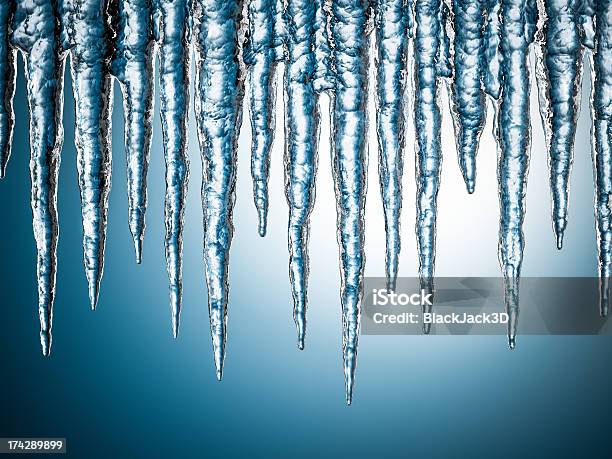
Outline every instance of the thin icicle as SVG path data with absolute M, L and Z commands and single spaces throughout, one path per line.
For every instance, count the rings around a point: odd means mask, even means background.
M 112 71 L 120 83 L 123 94 L 125 123 L 125 144 L 127 163 L 128 212 L 130 230 L 133 238 L 137 263 L 141 262 L 145 228 L 145 217 L 147 202 L 147 186 L 146 182 L 151 142 L 153 106 L 153 54 L 154 48 L 151 0 L 113 0 L 110 16 L 116 45 L 112 66 Z
M 319 92 L 324 92 L 333 88 L 334 82 L 330 38 L 331 16 L 331 4 L 332 0 L 315 0 L 316 9 L 315 24 L 315 51 L 316 65 L 314 87 L 315 91 Z
M 222 378 L 225 351 L 228 297 L 229 290 L 228 277 L 229 253 L 233 233 L 232 214 L 235 198 L 237 143 L 241 122 L 241 102 L 243 95 L 243 84 L 238 60 L 239 48 L 238 28 L 241 14 L 241 2 L 237 0 L 196 0 L 195 12 L 196 87 L 195 110 L 203 166 L 202 197 L 204 217 L 204 249 L 205 271 L 208 288 L 208 301 L 214 358 L 218 380 Z
M 107 2 L 96 0 L 75 0 L 71 2 L 64 2 L 62 12 L 62 23 L 64 47 L 71 49 L 71 71 L 75 104 L 75 142 L 77 153 L 77 166 L 81 200 L 83 232 L 84 266 L 87 279 L 90 304 L 93 310 L 97 304 L 104 265 L 104 252 L 106 236 L 108 201 L 111 183 L 111 142 L 112 82 L 108 65 L 111 50 L 108 44 L 108 35 L 105 18 Z
M 580 97 L 582 74 L 582 59 L 583 55 L 578 22 L 577 6 L 578 0 L 559 0 L 555 2 L 541 2 L 542 28 L 538 33 L 537 60 L 537 80 L 539 91 L 540 111 L 545 133 L 550 173 L 550 182 L 553 205 L 553 227 L 556 237 L 558 250 L 562 248 L 563 238 L 568 218 L 569 182 L 573 159 L 576 125 L 580 109 Z
M 15 1 L 3 0 L 0 4 L 0 179 L 4 178 L 7 164 L 9 160 L 11 152 L 14 122 L 13 99 L 15 88 L 16 64 L 16 51 L 11 47 L 10 40 L 11 25 L 15 8 Z
M 485 93 L 495 99 L 499 99 L 501 90 L 501 59 L 502 59 L 500 47 L 501 37 L 501 0 L 486 0 L 487 10 L 486 22 L 484 32 L 484 44 L 485 48 L 484 53 L 486 67 L 483 71 L 483 81 Z
M 480 138 L 486 121 L 486 101 L 481 79 L 485 69 L 485 44 L 483 35 L 485 24 L 485 0 L 454 0 L 454 66 L 455 76 L 452 83 L 452 101 L 457 149 L 460 168 L 469 194 L 474 193 L 476 174 L 476 158 L 478 151 Z
M 440 21 L 441 0 L 416 0 L 415 11 L 416 29 L 414 59 L 414 116 L 416 139 L 416 177 L 417 191 L 416 200 L 417 208 L 416 229 L 419 260 L 419 276 L 421 280 L 421 287 L 429 293 L 433 293 L 433 281 L 435 262 L 435 247 L 437 208 L 437 197 L 439 188 L 442 162 L 441 141 L 441 117 L 439 101 L 439 93 L 438 70 L 436 66 L 441 44 L 440 38 L 442 35 L 440 29 L 443 25 Z M 430 312 L 430 306 L 424 306 L 423 312 Z M 429 327 L 424 324 L 424 332 L 429 333 Z
M 183 229 L 187 190 L 189 167 L 187 152 L 188 135 L 187 131 L 189 100 L 190 34 L 190 0 L 156 0 L 155 6 L 156 26 L 155 30 L 156 40 L 159 46 L 160 66 L 160 109 L 166 169 L 165 176 L 166 181 L 165 202 L 165 247 L 166 265 L 169 278 L 171 315 L 173 336 L 178 336 L 182 303 L 182 261 Z
M 593 121 L 592 136 L 596 186 L 595 199 L 595 208 L 598 252 L 599 259 L 598 270 L 600 281 L 600 313 L 604 316 L 608 314 L 610 299 L 610 279 L 612 275 L 612 0 L 599 0 L 596 5 L 595 36 L 595 47 L 592 59 L 592 72 L 594 76 L 592 98 L 592 117 Z
M 452 13 L 447 3 L 446 2 L 450 0 L 441 0 L 441 5 L 437 12 L 439 25 L 438 31 L 439 35 L 438 40 L 438 48 L 437 71 L 439 76 L 445 78 L 452 78 L 453 74 L 453 55 L 452 44 L 450 34 L 448 33 L 451 29 L 452 17 Z
M 309 261 L 308 252 L 309 220 L 315 198 L 315 181 L 319 132 L 319 117 L 317 99 L 313 84 L 315 69 L 314 41 L 315 7 L 312 0 L 289 0 L 287 6 L 287 23 L 288 27 L 287 44 L 287 60 L 285 68 L 284 88 L 286 104 L 285 114 L 285 192 L 289 206 L 288 243 L 290 256 L 289 269 L 294 305 L 294 318 L 298 333 L 298 347 L 303 350 L 306 328 L 307 290 Z
M 375 9 L 376 50 L 377 106 L 377 123 L 380 188 L 383 202 L 386 236 L 386 273 L 388 289 L 395 290 L 401 241 L 400 232 L 400 217 L 402 205 L 402 187 L 403 161 L 405 141 L 404 92 L 406 85 L 406 75 L 409 21 L 408 10 L 404 0 L 378 0 Z
M 248 7 L 248 48 L 244 53 L 249 56 L 244 59 L 249 66 L 249 83 L 248 88 L 252 138 L 251 155 L 251 170 L 253 182 L 254 199 L 259 221 L 258 230 L 260 236 L 265 236 L 267 227 L 268 201 L 268 186 L 270 162 L 270 154 L 274 140 L 275 120 L 276 70 L 274 42 L 274 24 L 275 0 L 250 0 Z
M 12 40 L 13 45 L 24 53 L 28 99 L 30 114 L 30 144 L 31 152 L 30 169 L 32 185 L 31 204 L 33 215 L 33 226 L 37 249 L 38 309 L 41 328 L 40 337 L 43 355 L 48 356 L 51 349 L 51 335 L 56 279 L 57 260 L 56 251 L 59 232 L 57 208 L 57 183 L 63 137 L 62 112 L 63 106 L 63 86 L 64 62 L 60 47 L 56 17 L 55 0 L 39 0 L 35 2 L 27 0 L 19 0 L 17 4 L 14 18 Z
M 367 157 L 367 144 L 365 136 L 367 131 L 367 87 L 369 38 L 366 33 L 369 10 L 369 0 L 335 0 L 332 5 L 333 19 L 331 29 L 334 46 L 333 54 L 336 70 L 335 88 L 332 103 L 332 160 L 335 185 L 338 217 L 338 240 L 340 248 L 341 292 L 343 335 L 343 354 L 347 404 L 351 404 L 356 365 L 360 320 L 360 305 L 363 287 L 363 274 L 365 262 L 364 241 L 364 212 L 366 195 Z
M 525 214 L 525 201 L 531 132 L 529 113 L 529 103 L 530 85 L 528 59 L 529 33 L 526 32 L 528 23 L 526 4 L 525 0 L 504 0 L 502 6 L 501 50 L 503 55 L 502 68 L 502 92 L 498 107 L 497 128 L 497 136 L 499 151 L 498 173 L 500 208 L 499 257 L 504 278 L 505 294 L 505 305 L 510 318 L 508 325 L 508 336 L 510 349 L 514 348 L 517 328 L 519 308 L 519 281 L 524 245 L 524 236 L 522 228 Z

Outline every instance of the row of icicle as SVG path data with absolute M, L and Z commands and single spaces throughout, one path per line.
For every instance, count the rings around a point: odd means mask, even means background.
M 394 289 L 398 271 L 406 108 L 404 102 L 409 77 L 413 79 L 413 107 L 416 137 L 417 235 L 421 287 L 433 292 L 437 200 L 441 167 L 441 133 L 440 82 L 448 82 L 459 163 L 469 194 L 475 191 L 477 146 L 486 121 L 486 96 L 495 101 L 500 211 L 499 256 L 504 277 L 510 346 L 514 348 L 518 315 L 518 289 L 524 242 L 522 229 L 530 144 L 529 92 L 529 47 L 535 43 L 541 112 L 549 158 L 553 225 L 559 250 L 567 223 L 569 182 L 580 101 L 583 53 L 588 52 L 593 70 L 592 104 L 597 226 L 602 315 L 607 314 L 612 253 L 612 0 L 258 0 L 51 0 L 0 0 L 0 176 L 4 176 L 11 149 L 16 52 L 24 55 L 30 116 L 32 207 L 36 243 L 42 354 L 50 354 L 58 230 L 56 202 L 58 173 L 62 143 L 62 86 L 65 58 L 69 52 L 75 101 L 77 165 L 82 205 L 84 261 L 92 309 L 97 304 L 103 269 L 108 200 L 111 180 L 111 125 L 113 76 L 120 84 L 124 100 L 129 222 L 138 264 L 141 260 L 147 200 L 146 181 L 150 147 L 154 92 L 154 58 L 159 55 L 161 116 L 166 167 L 165 246 L 174 337 L 178 334 L 181 305 L 182 233 L 188 172 L 187 143 L 191 42 L 195 50 L 195 112 L 203 168 L 204 252 L 210 321 L 217 376 L 221 380 L 225 353 L 229 250 L 233 232 L 232 213 L 235 197 L 237 140 L 241 125 L 243 95 L 247 89 L 252 133 L 251 169 L 261 237 L 266 233 L 269 164 L 275 129 L 275 92 L 278 63 L 284 62 L 285 142 L 284 155 L 286 195 L 289 206 L 290 275 L 299 348 L 303 349 L 306 327 L 309 217 L 314 203 L 320 120 L 319 95 L 331 95 L 332 160 L 337 203 L 340 256 L 343 352 L 347 402 L 351 403 L 357 352 L 364 266 L 364 212 L 366 189 L 368 68 L 370 31 L 375 35 L 376 116 L 380 181 L 386 233 L 386 272 L 389 288 Z

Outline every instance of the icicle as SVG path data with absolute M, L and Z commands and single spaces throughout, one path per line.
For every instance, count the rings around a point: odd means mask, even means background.
M 332 159 L 338 214 L 338 240 L 340 248 L 341 290 L 343 334 L 343 353 L 347 403 L 351 404 L 356 363 L 360 321 L 360 304 L 363 286 L 363 273 L 365 261 L 364 244 L 364 213 L 366 193 L 367 145 L 365 137 L 367 129 L 367 86 L 369 38 L 365 32 L 369 13 L 369 0 L 335 0 L 332 5 L 333 19 L 331 29 L 334 46 L 333 55 L 336 67 L 336 77 L 332 105 Z
M 298 347 L 303 350 L 306 326 L 309 220 L 315 197 L 315 180 L 319 131 L 319 117 L 317 99 L 313 85 L 313 78 L 315 70 L 314 39 L 315 7 L 312 0 L 289 0 L 287 6 L 287 23 L 288 27 L 287 44 L 287 60 L 285 70 L 284 87 L 286 104 L 285 129 L 286 144 L 285 149 L 285 192 L 289 207 L 289 248 L 290 256 L 289 269 L 294 305 L 294 318 L 298 333 Z
M 10 43 L 10 32 L 15 6 L 15 1 L 5 1 L 0 2 L 0 179 L 4 178 L 7 164 L 11 154 L 14 121 L 13 102 L 16 72 L 15 63 L 16 52 L 12 47 Z
M 577 8 L 580 14 L 579 20 L 580 26 L 581 39 L 583 46 L 593 51 L 595 45 L 594 39 L 595 35 L 594 25 L 595 13 L 595 6 L 596 0 L 577 0 Z
M 287 32 L 285 22 L 285 14 L 286 2 L 289 0 L 271 0 L 275 3 L 273 8 L 274 16 L 273 32 L 274 36 L 273 41 L 275 60 L 278 61 L 283 61 L 285 57 L 285 45 Z
M 259 223 L 258 229 L 259 235 L 263 237 L 266 233 L 268 206 L 268 185 L 270 161 L 270 153 L 273 145 L 275 125 L 275 99 L 276 89 L 274 37 L 274 14 L 275 0 L 251 0 L 248 7 L 248 50 L 244 52 L 248 55 L 247 62 L 250 66 L 249 71 L 249 92 L 252 136 L 251 157 L 251 168 L 255 205 L 258 213 Z
M 208 300 L 214 359 L 219 381 L 222 376 L 225 351 L 228 295 L 229 290 L 228 277 L 229 251 L 233 232 L 232 215 L 235 197 L 237 143 L 241 120 L 241 102 L 243 95 L 243 84 L 237 56 L 239 51 L 238 36 L 241 2 L 237 0 L 197 0 L 195 12 L 196 88 L 195 109 L 203 167 L 202 196 L 204 219 L 204 254 L 206 279 L 208 287 Z
M 452 65 L 453 57 L 453 53 L 449 29 L 451 30 L 452 13 L 445 0 L 441 0 L 441 5 L 437 12 L 439 26 L 438 31 L 439 35 L 438 40 L 438 52 L 437 71 L 439 76 L 445 78 L 452 78 L 453 74 L 453 69 Z
M 612 274 L 612 0 L 600 0 L 596 3 L 595 38 L 595 47 L 592 59 L 592 72 L 594 76 L 592 98 L 592 117 L 593 121 L 592 136 L 596 186 L 595 203 L 596 224 L 599 260 L 598 267 L 600 282 L 600 312 L 602 316 L 606 316 L 609 309 L 610 297 L 610 278 Z
M 537 81 L 539 90 L 540 110 L 545 133 L 550 172 L 550 183 L 553 201 L 553 227 L 557 240 L 558 249 L 562 248 L 563 236 L 567 223 L 567 215 L 569 196 L 569 180 L 572 166 L 576 125 L 580 109 L 580 98 L 582 71 L 582 50 L 578 25 L 578 17 L 576 9 L 577 0 L 562 0 L 555 2 L 541 2 L 541 13 L 544 18 L 536 49 L 537 57 Z
M 435 259 L 435 246 L 437 207 L 437 198 L 440 180 L 442 158 L 441 153 L 441 118 L 439 102 L 439 86 L 436 63 L 442 45 L 440 40 L 441 32 L 440 11 L 442 5 L 440 0 L 416 0 L 415 12 L 416 32 L 414 58 L 414 115 L 416 139 L 416 153 L 417 209 L 416 228 L 419 259 L 419 273 L 422 288 L 433 294 L 433 282 Z M 429 333 L 429 327 L 424 324 L 424 332 Z M 424 307 L 424 312 L 430 312 L 430 307 Z
M 147 202 L 147 192 L 146 179 L 148 167 L 151 138 L 153 107 L 153 57 L 154 45 L 152 23 L 152 9 L 151 0 L 112 0 L 113 4 L 110 13 L 113 31 L 116 38 L 116 48 L 111 70 L 120 83 L 124 99 L 125 131 L 125 145 L 127 161 L 127 172 L 129 224 L 134 243 L 137 264 L 141 262 L 142 248 L 145 229 L 145 217 Z
M 499 150 L 498 174 L 500 206 L 499 256 L 504 278 L 506 310 L 510 316 L 508 327 L 509 346 L 512 350 L 515 346 L 515 342 L 519 308 L 519 281 L 524 245 L 524 235 L 522 229 L 525 212 L 525 202 L 531 130 L 529 115 L 529 101 L 530 85 L 528 61 L 528 11 L 525 0 L 504 0 L 502 4 L 502 13 L 501 50 L 503 55 L 502 66 L 502 94 L 499 102 L 497 122 L 497 134 Z
M 38 309 L 41 328 L 40 337 L 43 355 L 48 356 L 51 348 L 51 335 L 57 264 L 56 251 L 59 232 L 57 208 L 57 182 L 63 137 L 62 115 L 64 62 L 60 47 L 56 18 L 55 1 L 49 0 L 34 2 L 22 0 L 17 2 L 14 18 L 12 41 L 14 46 L 24 53 L 30 116 L 30 141 L 31 153 L 30 168 L 32 185 L 31 204 L 33 215 L 33 226 L 37 249 Z
M 383 202 L 386 236 L 386 267 L 387 287 L 391 290 L 395 290 L 401 241 L 400 232 L 400 218 L 402 203 L 402 181 L 405 138 L 404 133 L 405 126 L 403 97 L 406 83 L 409 7 L 405 6 L 404 0 L 378 0 L 375 9 L 376 50 L 377 106 L 377 123 L 380 188 Z
M 62 19 L 63 41 L 66 49 L 71 49 L 71 71 L 75 104 L 75 142 L 77 153 L 77 166 L 81 200 L 83 231 L 84 264 L 91 308 L 95 309 L 98 299 L 101 280 L 103 275 L 108 203 L 111 181 L 111 132 L 110 117 L 112 110 L 112 81 L 108 66 L 110 54 L 105 16 L 107 3 L 96 0 L 79 0 L 70 3 L 66 2 L 62 4 Z
M 483 81 L 485 93 L 495 99 L 499 99 L 501 90 L 501 85 L 500 81 L 501 75 L 501 60 L 502 58 L 500 50 L 501 32 L 501 0 L 486 0 L 487 7 L 486 14 L 487 14 L 484 32 L 484 44 L 485 48 L 484 52 L 486 68 L 483 71 Z
M 178 335 L 182 302 L 182 261 L 183 227 L 189 168 L 187 149 L 188 138 L 187 131 L 189 100 L 190 34 L 190 0 L 156 0 L 155 7 L 156 26 L 155 32 L 160 54 L 160 108 L 166 168 L 165 215 L 165 255 L 170 287 L 170 301 L 173 337 Z
M 484 57 L 485 43 L 483 39 L 483 33 L 485 25 L 485 0 L 454 0 L 454 65 L 455 77 L 452 83 L 452 102 L 458 155 L 460 167 L 469 194 L 474 192 L 476 173 L 476 157 L 478 150 L 480 138 L 486 121 L 486 102 L 481 80 L 481 76 L 484 72 L 485 61 Z
M 332 89 L 334 84 L 334 76 L 333 72 L 330 37 L 331 15 L 331 0 L 315 0 L 316 7 L 315 26 L 315 51 L 316 65 L 314 87 L 316 92 L 323 92 Z

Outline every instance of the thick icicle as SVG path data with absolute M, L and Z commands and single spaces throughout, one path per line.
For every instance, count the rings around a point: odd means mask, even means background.
M 599 258 L 598 269 L 600 280 L 600 311 L 603 317 L 608 314 L 610 299 L 610 279 L 612 275 L 612 0 L 599 0 L 596 5 L 595 36 L 595 47 L 592 59 L 592 67 L 594 76 L 592 100 L 592 117 L 593 121 L 592 136 L 596 186 L 595 203 L 596 226 Z
M 315 91 L 322 92 L 329 90 L 333 88 L 333 73 L 330 38 L 331 14 L 331 0 L 315 0 L 316 7 L 315 24 L 315 53 L 316 63 L 314 87 Z
M 367 149 L 366 135 L 367 127 L 367 87 L 369 38 L 366 33 L 369 10 L 369 0 L 335 0 L 332 5 L 333 18 L 331 29 L 334 46 L 333 56 L 336 68 L 335 88 L 332 103 L 332 159 L 338 215 L 338 240 L 340 248 L 341 292 L 343 335 L 343 356 L 347 403 L 351 404 L 355 373 L 360 323 L 360 303 L 362 295 L 365 259 L 364 244 L 364 212 L 366 195 Z
M 417 191 L 416 202 L 417 206 L 416 229 L 419 260 L 419 273 L 422 288 L 429 292 L 433 292 L 433 286 L 437 208 L 437 198 L 439 187 L 442 161 L 441 146 L 441 117 L 439 101 L 439 93 L 438 70 L 436 66 L 441 44 L 440 29 L 443 25 L 440 21 L 441 0 L 417 0 L 415 6 L 416 34 L 414 48 L 414 116 L 416 139 L 416 179 Z M 424 325 L 424 332 L 428 333 L 430 328 Z M 430 312 L 430 307 L 424 307 L 424 312 Z
M 577 6 L 580 15 L 579 17 L 582 45 L 589 49 L 593 50 L 595 46 L 594 36 L 595 37 L 594 21 L 595 17 L 595 6 L 596 0 L 577 0 L 579 4 Z
M 14 120 L 13 103 L 13 99 L 15 87 L 16 65 L 15 59 L 16 55 L 16 51 L 12 47 L 10 43 L 10 35 L 11 25 L 15 8 L 15 1 L 3 0 L 0 4 L 0 179 L 4 178 L 7 164 L 11 154 Z
M 197 0 L 194 14 L 196 39 L 195 43 L 196 57 L 196 117 L 203 167 L 202 196 L 204 219 L 204 249 L 205 271 L 208 288 L 208 301 L 214 357 L 218 380 L 222 377 L 226 337 L 227 309 L 229 288 L 228 279 L 229 251 L 233 233 L 232 214 L 235 198 L 237 143 L 241 120 L 241 102 L 243 95 L 243 85 L 238 58 L 239 51 L 238 32 L 242 3 L 238 0 Z
M 289 208 L 288 241 L 290 256 L 289 269 L 294 305 L 294 318 L 298 333 L 298 347 L 303 350 L 306 327 L 308 266 L 308 248 L 309 220 L 315 198 L 315 180 L 319 131 L 319 117 L 317 99 L 313 84 L 315 70 L 314 39 L 315 6 L 311 0 L 289 0 L 287 4 L 287 60 L 285 68 L 284 88 L 286 104 L 285 115 L 285 191 Z
M 106 27 L 106 1 L 92 0 L 76 0 L 63 3 L 62 22 L 64 34 L 64 45 L 71 50 L 71 70 L 75 103 L 75 142 L 77 153 L 77 166 L 80 191 L 83 228 L 84 265 L 88 284 L 89 299 L 92 309 L 96 308 L 104 266 L 104 251 L 106 235 L 108 200 L 111 183 L 111 144 L 112 80 L 108 63 L 110 58 L 109 39 Z
M 169 278 L 171 314 L 173 337 L 178 335 L 182 302 L 182 260 L 183 228 L 189 166 L 187 151 L 188 136 L 187 130 L 189 99 L 190 33 L 190 0 L 155 0 L 155 36 L 159 46 L 160 66 L 160 109 L 166 167 L 165 216 L 165 247 L 166 265 Z
M 386 234 L 386 266 L 387 288 L 395 290 L 401 241 L 400 232 L 400 217 L 402 205 L 402 187 L 403 161 L 405 141 L 404 92 L 406 85 L 407 47 L 408 42 L 409 10 L 404 0 L 378 0 L 375 7 L 376 53 L 376 71 L 377 83 L 376 92 L 380 190 L 382 195 Z
M 245 52 L 246 62 L 249 66 L 249 104 L 252 136 L 251 157 L 251 170 L 253 182 L 254 201 L 258 214 L 259 223 L 258 227 L 259 235 L 263 237 L 266 233 L 268 208 L 268 185 L 270 161 L 270 154 L 274 140 L 275 120 L 276 70 L 274 42 L 274 24 L 275 0 L 251 0 L 248 6 L 248 48 Z
M 519 281 L 524 245 L 524 236 L 522 228 L 525 214 L 525 203 L 531 131 L 529 112 L 530 81 L 529 77 L 528 56 L 529 34 L 527 30 L 528 20 L 525 0 L 504 0 L 502 4 L 502 12 L 501 51 L 503 55 L 502 62 L 502 92 L 498 107 L 497 126 L 497 137 L 499 150 L 498 173 L 500 208 L 499 257 L 504 278 L 506 310 L 510 316 L 508 327 L 509 346 L 514 349 L 519 309 Z
M 56 251 L 59 232 L 57 208 L 57 183 L 63 137 L 62 115 L 64 62 L 60 47 L 56 15 L 55 0 L 19 0 L 17 4 L 14 18 L 12 40 L 13 45 L 24 53 L 28 99 L 30 114 L 30 143 L 31 153 L 30 168 L 32 185 L 31 204 L 33 215 L 33 226 L 37 249 L 38 307 L 41 328 L 40 337 L 43 355 L 48 356 L 51 348 L 51 335 L 57 264 Z
M 127 164 L 128 211 L 129 225 L 134 243 L 137 264 L 141 262 L 142 250 L 145 228 L 145 217 L 147 202 L 147 189 L 146 180 L 151 142 L 153 106 L 153 54 L 154 48 L 151 0 L 113 0 L 110 14 L 116 45 L 112 66 L 112 71 L 120 83 L 124 100 L 125 132 L 125 144 Z
M 501 35 L 501 0 L 486 0 L 487 9 L 486 12 L 486 22 L 484 32 L 484 47 L 485 45 L 484 55 L 486 68 L 483 71 L 483 82 L 485 93 L 495 99 L 499 99 L 501 90 L 501 52 L 500 47 Z
M 550 173 L 550 182 L 553 205 L 553 227 L 556 237 L 558 250 L 562 248 L 563 236 L 567 223 L 569 192 L 569 181 L 572 165 L 577 121 L 580 109 L 580 98 L 582 71 L 582 49 L 578 25 L 577 0 L 559 0 L 552 2 L 542 2 L 540 6 L 543 17 L 542 28 L 538 33 L 537 60 L 537 80 L 539 91 L 540 111 L 545 133 Z
M 469 194 L 474 192 L 476 173 L 476 159 L 480 139 L 486 120 L 486 102 L 481 80 L 485 65 L 483 33 L 485 25 L 485 0 L 454 0 L 454 67 L 455 75 L 452 85 L 452 100 L 459 165 Z

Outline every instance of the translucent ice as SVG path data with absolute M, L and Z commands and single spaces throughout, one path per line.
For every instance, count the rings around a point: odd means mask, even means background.
M 111 141 L 112 81 L 108 64 L 111 52 L 109 32 L 106 26 L 106 11 L 107 3 L 96 0 L 74 0 L 62 2 L 62 25 L 64 46 L 71 50 L 71 71 L 75 104 L 75 142 L 77 153 L 77 166 L 80 191 L 83 228 L 84 263 L 91 306 L 94 310 L 97 304 L 104 265 L 104 253 L 109 195 L 111 183 Z
M 31 152 L 30 169 L 32 185 L 31 204 L 33 215 L 33 227 L 37 250 L 38 308 L 40 323 L 40 338 L 43 356 L 49 355 L 51 347 L 51 335 L 56 279 L 57 262 L 56 251 L 59 232 L 57 208 L 57 184 L 63 135 L 62 114 L 64 61 L 62 55 L 57 24 L 56 2 L 52 0 L 19 0 L 16 5 L 13 25 L 12 44 L 23 53 L 25 60 L 28 100 L 30 112 L 30 144 Z
M 5 176 L 6 166 L 10 157 L 11 151 L 14 121 L 13 100 L 16 73 L 15 64 L 16 51 L 12 47 L 10 43 L 10 37 L 11 25 L 15 8 L 15 1 L 3 0 L 0 4 L 0 179 Z
M 151 0 L 112 0 L 109 14 L 112 32 L 115 37 L 115 47 L 112 65 L 113 75 L 118 79 L 123 93 L 125 124 L 125 144 L 127 163 L 127 174 L 129 225 L 134 244 L 137 264 L 141 262 L 142 248 L 144 237 L 147 200 L 147 188 L 146 181 L 151 140 L 153 105 L 153 59 L 154 45 L 152 21 L 152 7 Z
M 331 28 L 334 46 L 333 55 L 336 71 L 336 76 L 332 104 L 332 160 L 338 215 L 338 238 L 340 253 L 343 353 L 347 403 L 351 404 L 356 365 L 360 320 L 360 304 L 363 291 L 363 275 L 365 262 L 364 241 L 364 213 L 366 193 L 367 147 L 365 135 L 367 131 L 367 86 L 369 37 L 365 31 L 369 15 L 369 2 L 365 0 L 337 0 L 332 3 L 333 18 Z
M 386 272 L 388 288 L 394 291 L 397 277 L 401 238 L 400 233 L 400 217 L 402 205 L 402 184 L 405 137 L 404 93 L 406 85 L 408 39 L 409 29 L 411 25 L 410 10 L 403 0 L 378 0 L 375 7 L 376 57 L 376 105 L 380 187 L 383 203 L 386 234 Z
M 189 0 L 155 0 L 154 6 L 155 16 L 155 37 L 159 47 L 160 65 L 160 109 L 166 169 L 165 214 L 165 250 L 167 270 L 169 276 L 171 313 L 173 336 L 178 337 L 180 315 L 182 304 L 182 260 L 183 228 L 189 166 L 187 154 L 187 130 L 189 99 L 189 81 L 191 21 Z
M 539 90 L 540 110 L 545 133 L 550 172 L 550 183 L 553 201 L 553 227 L 557 240 L 557 247 L 561 249 L 567 221 L 569 194 L 569 181 L 572 165 L 576 125 L 580 109 L 580 99 L 582 68 L 582 49 L 578 21 L 577 0 L 557 0 L 549 2 L 542 2 L 540 6 L 543 18 L 542 27 L 538 35 L 537 58 L 537 81 Z
M 205 271 L 208 288 L 208 301 L 214 358 L 218 380 L 222 378 L 226 339 L 227 309 L 229 288 L 228 279 L 229 251 L 233 233 L 232 214 L 235 198 L 237 143 L 241 122 L 241 103 L 243 95 L 242 71 L 238 59 L 240 52 L 238 33 L 241 13 L 239 0 L 196 0 L 194 14 L 194 24 L 196 59 L 196 83 L 195 110 L 203 168 L 202 195 L 204 218 L 204 249 Z
M 498 104 L 497 125 L 497 138 L 499 150 L 498 173 L 500 207 L 499 256 L 504 278 L 506 310 L 510 316 L 508 327 L 509 346 L 514 349 L 518 321 L 519 303 L 519 280 L 525 240 L 522 227 L 525 214 L 525 201 L 531 132 L 529 113 L 529 98 L 530 90 L 528 56 L 530 16 L 525 0 L 503 0 L 502 5 L 501 51 L 503 56 L 501 68 L 502 84 L 501 98 Z
M 289 0 L 287 7 L 287 57 L 285 69 L 284 87 L 286 104 L 285 117 L 285 192 L 289 207 L 289 245 L 290 259 L 289 268 L 294 306 L 294 318 L 298 332 L 298 347 L 303 350 L 306 326 L 309 218 L 315 199 L 315 180 L 319 131 L 319 117 L 317 99 L 313 83 L 315 68 L 314 42 L 315 8 L 313 0 Z

